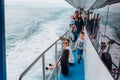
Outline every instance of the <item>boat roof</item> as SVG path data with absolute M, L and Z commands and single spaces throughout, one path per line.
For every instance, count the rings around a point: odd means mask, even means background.
M 120 2 L 120 0 L 64 0 L 66 1 L 71 5 L 76 8 L 79 9 L 83 8 L 83 9 L 87 10 L 92 9 L 96 9 L 101 8 L 109 4 L 111 5 L 112 4 Z

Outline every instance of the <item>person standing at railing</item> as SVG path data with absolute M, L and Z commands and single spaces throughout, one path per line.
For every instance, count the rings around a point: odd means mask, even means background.
M 69 72 L 69 62 L 68 64 L 69 56 L 69 50 L 68 49 L 64 49 L 62 53 L 61 60 L 60 58 L 61 69 L 61 73 L 65 76 L 67 76 Z M 65 44 L 67 43 L 62 43 Z
M 105 65 L 106 65 L 110 72 L 112 71 L 112 58 L 109 52 L 109 49 L 111 44 L 108 44 L 108 47 L 107 44 L 105 42 L 101 42 L 101 58 Z
M 60 60 L 58 64 L 49 64 L 49 67 L 46 67 L 46 70 L 49 70 L 47 69 L 52 70 L 58 66 L 56 65 L 61 65 L 61 74 L 64 74 L 62 75 L 67 76 L 69 73 L 69 61 L 68 63 L 69 59 L 69 50 L 67 49 L 63 49 L 62 54 Z
M 73 54 L 70 47 L 69 46 L 70 40 L 63 37 L 61 37 L 61 39 L 63 43 L 63 49 L 60 61 L 58 65 L 61 65 L 61 73 L 66 76 L 69 72 L 69 66 L 73 66 L 74 64 L 74 59 Z M 49 69 L 52 69 L 56 67 L 56 64 L 49 64 L 49 67 L 46 67 L 47 71 Z
M 100 18 L 98 13 L 97 16 L 95 20 L 94 32 L 95 38 L 97 35 L 98 31 L 100 27 Z
M 57 64 L 49 64 L 48 68 L 47 66 L 46 69 L 46 70 L 50 69 L 48 70 L 53 70 L 54 68 L 58 68 L 56 67 L 60 65 L 61 67 L 61 73 L 65 76 L 67 76 L 69 72 L 69 52 L 71 52 L 67 49 L 63 49 L 62 54 L 60 60 Z M 62 43 L 65 44 L 67 43 Z
M 70 40 L 65 38 L 63 41 L 63 49 L 68 49 L 69 51 L 69 66 L 73 66 L 74 64 L 74 57 L 71 49 L 69 43 L 70 45 Z
M 69 65 L 72 66 L 74 65 L 74 59 L 73 54 L 71 50 L 69 45 L 70 41 L 69 39 L 63 38 L 62 42 L 63 40 L 63 51 L 60 62 L 61 64 L 61 73 L 65 76 L 67 76 L 69 72 Z
M 84 37 L 84 32 L 82 32 L 84 31 L 80 32 L 80 36 L 77 40 L 76 42 L 74 51 L 76 51 L 77 48 L 78 58 L 78 62 L 79 64 L 81 59 L 82 60 L 83 49 L 84 51 L 85 49 L 85 43 L 86 45 Z
M 98 45 L 99 45 L 95 39 L 94 40 L 94 36 L 91 32 L 89 39 L 90 37 L 90 40 L 96 51 L 98 51 Z
M 94 16 L 90 21 L 90 33 L 94 33 L 95 27 L 95 18 L 96 14 L 94 14 Z

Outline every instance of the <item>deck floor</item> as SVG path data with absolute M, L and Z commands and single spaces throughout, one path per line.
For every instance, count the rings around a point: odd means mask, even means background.
M 61 74 L 60 75 L 60 79 L 58 80 L 85 80 L 85 76 L 84 67 L 84 59 L 82 55 L 82 59 L 80 63 L 78 65 L 77 60 L 78 60 L 77 55 L 77 51 L 72 54 L 74 54 L 75 64 L 74 66 L 70 66 L 69 69 L 69 74 L 66 76 L 65 76 Z

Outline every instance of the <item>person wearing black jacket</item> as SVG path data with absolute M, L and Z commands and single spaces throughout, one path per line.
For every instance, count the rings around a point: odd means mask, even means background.
M 69 50 L 68 49 L 64 49 L 62 53 L 61 60 L 61 73 L 65 76 L 67 76 L 69 72 L 69 61 L 68 63 L 69 55 Z

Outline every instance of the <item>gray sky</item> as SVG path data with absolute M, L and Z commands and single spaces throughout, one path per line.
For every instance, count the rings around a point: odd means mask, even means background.
M 53 6 L 56 7 L 54 6 L 59 7 L 71 7 L 71 5 L 70 5 L 64 0 L 5 0 L 5 4 L 8 6 L 18 6 L 16 5 L 21 6 L 19 5 L 24 6 L 25 5 L 29 6 L 33 6 L 33 5 L 38 7 L 42 7 L 40 6 L 45 7 L 50 6 L 51 7 Z

